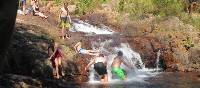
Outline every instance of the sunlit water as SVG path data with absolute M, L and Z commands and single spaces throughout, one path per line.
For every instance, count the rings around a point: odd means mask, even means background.
M 160 51 L 157 52 L 157 62 L 155 63 L 157 66 L 156 68 L 152 69 L 145 68 L 145 65 L 142 60 L 139 53 L 138 53 L 131 49 L 128 43 L 126 42 L 117 41 L 119 44 L 116 46 L 112 46 L 112 44 L 115 44 L 116 37 L 111 38 L 109 39 L 105 39 L 103 40 L 99 38 L 100 39 L 91 40 L 92 48 L 93 49 L 97 49 L 106 55 L 106 56 L 108 60 L 108 67 L 107 65 L 109 81 L 108 83 L 110 88 L 172 88 L 176 86 L 172 86 L 168 83 L 167 82 L 163 76 L 167 74 L 168 76 L 172 76 L 173 77 L 175 75 L 170 75 L 167 73 L 159 72 L 159 69 L 161 68 L 158 67 L 159 63 Z M 103 26 L 100 28 L 91 25 L 82 21 L 78 21 L 73 23 L 73 29 L 70 30 L 73 32 L 83 32 L 87 34 L 90 34 L 90 36 L 99 35 L 99 36 L 106 35 L 112 36 L 113 35 L 116 33 L 109 28 L 105 26 Z M 127 75 L 128 80 L 124 81 L 119 80 L 117 77 L 112 75 L 111 70 L 111 64 L 114 58 L 119 50 L 123 52 L 124 56 L 124 60 L 134 67 L 134 69 L 130 69 L 125 66 L 122 63 L 121 67 L 128 70 Z M 90 83 L 84 86 L 91 85 L 89 86 L 93 85 L 95 87 L 94 88 L 98 87 L 99 84 L 101 84 L 97 75 L 92 66 L 90 69 L 89 82 L 87 83 Z M 176 83 L 176 81 L 181 81 L 174 78 L 173 78 L 175 82 L 173 83 Z M 191 88 L 189 87 L 177 87 L 180 88 Z M 164 84 L 168 85 L 169 84 L 171 86 L 163 86 Z M 158 86 L 157 85 L 157 84 L 161 85 L 160 87 Z M 149 80 L 153 80 L 154 81 L 149 81 Z M 159 81 L 156 80 L 161 80 Z M 191 87 L 194 88 L 196 87 Z

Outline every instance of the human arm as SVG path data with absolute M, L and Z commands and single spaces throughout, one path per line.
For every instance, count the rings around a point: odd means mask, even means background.
M 95 59 L 92 59 L 89 64 L 85 67 L 85 70 L 87 70 L 91 65 L 95 63 Z
M 69 13 L 69 9 L 67 8 L 66 12 L 67 10 L 67 14 L 69 21 L 69 23 L 72 24 L 71 17 Z
M 37 5 L 36 7 L 35 3 L 33 6 L 32 4 L 33 11 L 37 13 L 40 12 L 36 10 Z
M 48 58 L 51 59 L 53 57 L 58 49 L 57 47 L 56 47 L 53 52 L 53 54 Z
M 81 42 L 78 42 L 74 47 L 75 50 L 78 54 L 78 49 L 77 51 L 78 46 L 81 46 Z

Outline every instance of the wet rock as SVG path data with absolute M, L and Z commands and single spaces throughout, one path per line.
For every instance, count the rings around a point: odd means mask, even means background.
M 142 59 L 145 64 L 145 67 L 150 68 L 154 68 L 156 67 L 157 51 L 160 50 L 161 50 L 162 54 L 161 52 L 162 55 L 158 58 L 161 59 L 165 56 L 163 56 L 164 54 L 163 50 L 165 47 L 158 41 L 154 38 L 148 37 L 135 37 L 133 38 L 127 38 L 129 39 L 128 41 L 133 48 L 136 52 L 140 53 Z

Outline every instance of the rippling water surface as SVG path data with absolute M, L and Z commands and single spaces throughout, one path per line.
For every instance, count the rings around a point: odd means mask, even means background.
M 157 75 L 153 77 L 148 77 L 143 79 L 143 81 L 135 79 L 136 80 L 126 81 L 120 81 L 112 83 L 112 82 L 107 84 L 107 88 L 200 88 L 200 73 L 177 73 L 179 72 L 174 73 L 170 72 L 165 72 L 167 73 L 162 73 Z M 97 83 L 83 83 L 81 86 L 81 88 L 103 88 L 103 85 L 99 82 L 95 82 Z

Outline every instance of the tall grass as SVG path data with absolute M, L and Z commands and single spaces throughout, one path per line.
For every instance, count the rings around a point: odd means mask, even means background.
M 155 6 L 152 0 L 120 0 L 118 6 L 118 11 L 124 13 L 129 13 L 131 17 L 131 18 L 138 17 L 144 14 L 149 13 L 153 11 L 154 11 Z
M 118 11 L 121 12 L 129 13 L 132 17 L 138 17 L 145 14 L 151 14 L 163 16 L 178 15 L 179 15 L 180 12 L 184 11 L 184 5 L 183 0 L 120 0 L 119 4 L 118 5 Z
M 181 12 L 184 12 L 185 5 L 183 1 L 184 0 L 153 0 L 154 4 L 155 2 L 155 8 L 156 6 L 155 11 L 156 13 L 154 14 L 158 14 L 162 16 L 179 16 Z
M 101 6 L 101 4 L 105 3 L 110 0 L 74 0 L 73 2 L 75 3 L 77 8 L 76 9 L 75 13 L 79 15 L 84 15 L 84 14 L 92 12 L 93 10 Z

